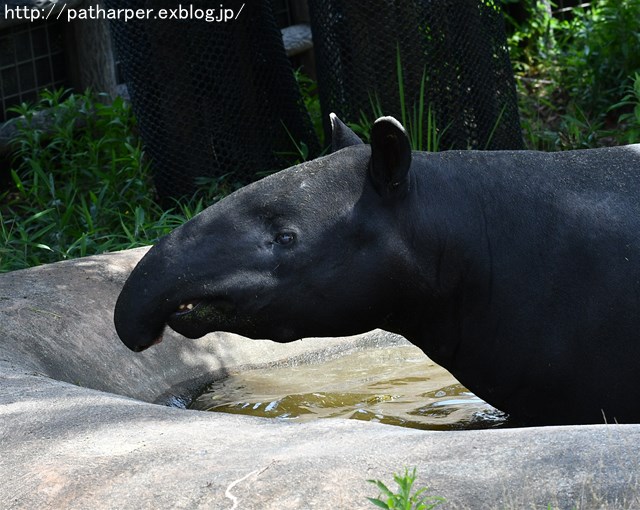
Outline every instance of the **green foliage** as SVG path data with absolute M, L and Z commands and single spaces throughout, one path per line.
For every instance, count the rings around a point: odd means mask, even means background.
M 431 105 L 426 105 L 426 68 L 423 72 L 421 80 L 419 93 L 416 103 L 408 106 L 407 101 L 400 51 L 398 46 L 396 58 L 396 75 L 398 87 L 398 99 L 401 116 L 400 121 L 406 130 L 409 137 L 412 149 L 422 151 L 437 152 L 440 148 L 440 140 L 446 129 L 442 130 L 438 129 L 434 112 Z M 350 123 L 350 127 L 365 140 L 369 139 L 372 126 L 375 119 L 387 115 L 384 111 L 378 96 L 374 93 L 370 98 L 371 111 L 373 115 L 373 119 L 361 112 L 359 123 Z
M 592 3 L 590 8 L 578 8 L 573 11 L 574 18 L 559 25 L 559 48 L 558 63 L 560 68 L 559 79 L 561 87 L 565 89 L 583 110 L 591 114 L 605 112 L 612 102 L 622 97 L 634 73 L 640 70 L 640 32 L 637 27 L 640 16 L 640 0 L 599 0 Z
M 506 19 L 510 29 L 509 44 L 511 58 L 516 72 L 527 72 L 534 68 L 542 62 L 546 62 L 551 58 L 551 54 L 555 46 L 553 35 L 553 30 L 556 23 L 546 2 L 535 0 L 513 1 L 503 0 L 505 4 L 523 4 L 527 14 L 527 21 L 521 24 L 506 15 Z
M 107 106 L 91 94 L 71 94 L 61 91 L 45 92 L 37 104 L 31 106 L 24 104 L 14 110 L 21 115 L 19 134 L 14 141 L 15 159 L 10 173 L 14 187 L 0 194 L 0 272 L 76 257 L 150 244 L 204 208 L 206 199 L 201 195 L 182 206 L 177 204 L 174 210 L 164 211 L 155 200 L 148 166 L 144 161 L 142 149 L 134 133 L 135 122 L 130 107 L 119 98 Z M 209 183 L 208 196 L 220 195 L 221 182 Z
M 632 83 L 627 87 L 627 93 L 620 102 L 612 106 L 610 109 L 615 110 L 621 109 L 627 112 L 620 115 L 618 120 L 623 129 L 623 140 L 629 143 L 640 143 L 640 73 L 636 72 Z
M 401 121 L 407 130 L 412 147 L 414 150 L 435 152 L 439 150 L 440 140 L 443 133 L 438 130 L 436 126 L 435 116 L 430 103 L 425 113 L 426 89 L 426 69 L 424 70 L 421 78 L 419 95 L 416 103 L 409 109 L 407 105 L 401 57 L 399 47 L 397 47 L 396 62 L 396 72 L 401 115 Z
M 528 13 L 527 21 L 519 25 L 512 19 L 509 43 L 514 68 L 519 78 L 518 82 L 522 122 L 526 138 L 530 147 L 546 150 L 584 148 L 640 141 L 634 127 L 633 96 L 629 96 L 635 74 L 640 70 L 640 32 L 637 28 L 640 17 L 640 0 L 598 0 L 559 12 L 553 12 L 554 3 L 534 0 L 521 1 Z
M 315 81 L 298 69 L 294 73 L 297 82 L 301 92 L 306 109 L 309 113 L 314 129 L 319 140 L 322 141 L 324 137 L 322 112 L 318 93 L 317 84 Z
M 387 487 L 384 483 L 378 480 L 366 480 L 370 483 L 374 484 L 380 492 L 379 498 L 366 498 L 377 507 L 389 510 L 431 510 L 446 500 L 441 497 L 425 494 L 429 489 L 425 487 L 418 490 L 412 494 L 412 490 L 416 479 L 416 469 L 414 468 L 411 473 L 405 467 L 405 472 L 403 476 L 394 473 L 394 480 L 398 486 L 398 492 L 394 492 Z

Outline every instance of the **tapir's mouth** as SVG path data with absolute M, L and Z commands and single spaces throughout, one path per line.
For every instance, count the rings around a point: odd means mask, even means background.
M 185 302 L 180 304 L 177 309 L 171 316 L 177 316 L 181 317 L 192 313 L 196 311 L 201 302 L 200 300 L 190 300 L 192 301 Z
M 192 339 L 199 338 L 210 332 L 223 329 L 233 318 L 235 314 L 235 307 L 228 299 L 222 298 L 207 298 L 190 299 L 183 301 L 177 308 L 167 319 L 166 324 L 179 334 Z
M 234 321 L 236 312 L 235 307 L 230 300 L 223 298 L 197 298 L 183 301 L 162 323 L 153 337 L 154 339 L 150 344 L 138 345 L 133 348 L 136 352 L 140 352 L 162 341 L 164 329 L 167 325 L 176 332 L 188 338 L 193 339 L 199 338 L 212 331 L 223 330 Z

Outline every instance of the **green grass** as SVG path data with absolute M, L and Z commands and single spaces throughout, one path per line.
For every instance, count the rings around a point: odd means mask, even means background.
M 413 150 L 435 152 L 440 151 L 440 139 L 447 130 L 438 128 L 432 105 L 426 103 L 426 85 L 427 77 L 425 68 L 421 78 L 419 94 L 416 102 L 412 105 L 408 104 L 400 51 L 399 47 L 396 47 L 396 75 L 401 122 L 407 132 Z M 382 107 L 378 96 L 374 93 L 369 96 L 372 118 L 361 111 L 359 122 L 348 125 L 365 140 L 368 140 L 374 121 L 378 118 L 386 115 Z
M 203 183 L 204 192 L 166 211 L 157 204 L 149 166 L 135 133 L 135 122 L 130 107 L 120 98 L 108 106 L 91 94 L 70 94 L 60 90 L 53 92 L 45 92 L 36 105 L 22 105 L 15 110 L 22 116 L 20 131 L 14 142 L 15 156 L 10 172 L 12 187 L 0 194 L 0 272 L 109 251 L 121 250 L 152 243 L 229 191 L 223 178 Z M 43 128 L 42 116 L 49 116 L 49 127 Z

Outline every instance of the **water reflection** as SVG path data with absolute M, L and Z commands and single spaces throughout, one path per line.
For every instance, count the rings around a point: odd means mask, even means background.
M 340 418 L 372 421 L 420 429 L 443 430 L 499 427 L 506 425 L 506 416 L 475 396 L 462 386 L 446 371 L 435 364 L 414 347 L 395 347 L 387 349 L 352 353 L 321 364 L 254 370 L 231 375 L 226 379 L 214 382 L 191 405 L 192 409 L 252 415 L 286 420 L 305 421 L 322 418 Z

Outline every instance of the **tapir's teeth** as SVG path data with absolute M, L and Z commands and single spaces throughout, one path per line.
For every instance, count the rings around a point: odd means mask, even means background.
M 194 308 L 194 304 L 192 303 L 183 303 L 179 305 L 178 310 L 178 311 L 183 312 L 188 310 L 192 310 Z

